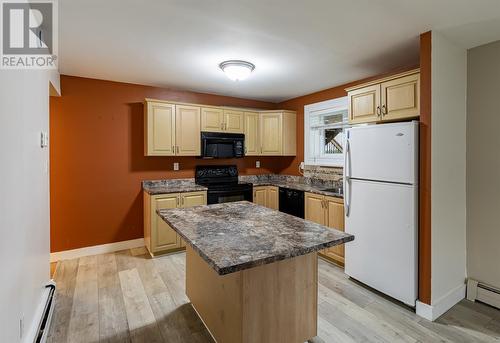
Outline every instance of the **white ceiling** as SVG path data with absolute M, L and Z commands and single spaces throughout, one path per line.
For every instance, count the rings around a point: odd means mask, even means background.
M 349 0 L 176 0 L 59 0 L 60 26 L 59 40 L 60 72 L 64 74 L 229 95 L 277 102 L 391 70 L 397 67 L 418 64 L 418 35 L 431 29 L 438 30 L 467 48 L 500 39 L 500 0 Z M 227 79 L 217 66 L 226 59 L 244 59 L 256 64 L 256 70 L 247 80 L 236 83 Z

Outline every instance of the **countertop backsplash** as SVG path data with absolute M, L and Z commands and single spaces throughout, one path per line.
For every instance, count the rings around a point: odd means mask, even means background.
M 331 167 L 310 165 L 306 165 L 304 169 L 304 177 L 308 178 L 334 182 L 334 184 L 338 187 L 342 186 L 343 180 L 343 167 Z

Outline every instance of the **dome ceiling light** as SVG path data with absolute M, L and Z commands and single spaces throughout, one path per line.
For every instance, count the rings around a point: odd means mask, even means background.
M 240 81 L 246 79 L 251 73 L 255 69 L 255 65 L 249 62 L 240 60 L 228 60 L 219 64 L 220 69 L 225 73 L 228 78 L 234 81 Z

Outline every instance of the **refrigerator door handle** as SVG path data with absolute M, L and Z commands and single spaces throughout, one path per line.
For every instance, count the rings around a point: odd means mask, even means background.
M 348 174 L 348 159 L 350 152 L 350 147 L 349 138 L 347 138 L 346 141 L 346 148 L 344 156 L 344 182 L 345 204 L 345 215 L 348 217 L 350 213 L 350 193 L 349 189 L 350 185 L 350 177 Z

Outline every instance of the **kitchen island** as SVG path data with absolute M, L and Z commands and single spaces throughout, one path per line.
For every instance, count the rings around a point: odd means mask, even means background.
M 159 210 L 158 215 L 186 241 L 186 293 L 192 305 L 216 341 L 220 343 L 286 342 L 304 342 L 317 336 L 317 251 L 353 240 L 354 236 L 248 202 L 243 201 L 182 209 Z

